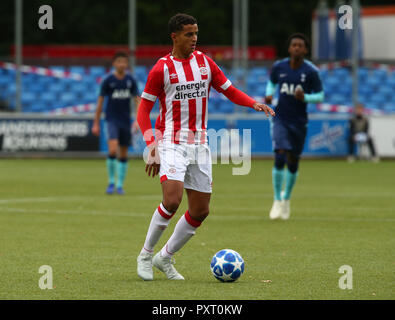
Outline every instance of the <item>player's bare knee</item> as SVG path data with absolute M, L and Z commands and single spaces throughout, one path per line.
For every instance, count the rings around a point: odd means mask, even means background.
M 180 204 L 182 199 L 176 196 L 172 196 L 174 197 L 167 198 L 163 200 L 163 205 L 166 209 L 167 210 L 172 213 L 176 212 Z
M 209 214 L 209 209 L 205 209 L 207 210 L 203 210 L 201 213 L 201 221 L 205 220 Z
M 193 210 L 193 212 L 189 211 L 191 216 L 195 219 L 202 222 L 203 221 L 206 219 L 209 214 L 209 209 L 207 208 L 203 208 L 205 209 L 199 208 L 201 209 Z
M 290 163 L 294 164 L 298 162 L 299 160 L 299 156 L 291 152 L 287 152 L 287 162 Z

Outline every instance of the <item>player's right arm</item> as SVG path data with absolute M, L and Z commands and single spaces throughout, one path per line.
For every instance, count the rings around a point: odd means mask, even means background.
M 269 80 L 266 87 L 265 99 L 265 103 L 270 104 L 272 104 L 273 95 L 275 91 L 275 84 Z
M 94 122 L 92 128 L 92 133 L 97 136 L 99 136 L 100 132 L 100 121 L 101 115 L 103 108 L 104 97 L 108 94 L 108 85 L 107 78 L 102 81 L 102 82 L 100 86 L 100 92 L 99 96 L 97 100 L 97 104 L 95 113 Z
M 274 95 L 277 82 L 278 82 L 276 68 L 276 64 L 275 64 L 272 69 L 270 74 L 270 78 L 267 84 L 266 88 L 265 99 L 265 103 L 270 104 L 272 104 L 273 95 Z
M 149 176 L 155 177 L 159 173 L 160 163 L 159 155 L 156 149 L 155 137 L 153 131 L 150 118 L 150 114 L 156 100 L 162 93 L 164 89 L 164 80 L 163 63 L 159 62 L 152 68 L 148 76 L 147 82 L 141 97 L 141 101 L 139 107 L 138 106 L 137 121 L 149 150 L 147 162 L 145 170 Z
M 92 133 L 97 136 L 99 136 L 100 132 L 100 121 L 103 105 L 104 98 L 103 96 L 99 96 L 97 100 L 97 105 L 95 113 L 94 122 L 92 128 Z

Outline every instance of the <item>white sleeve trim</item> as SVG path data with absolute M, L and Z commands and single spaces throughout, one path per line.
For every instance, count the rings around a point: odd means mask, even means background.
M 149 100 L 153 102 L 155 102 L 157 98 L 158 97 L 145 92 L 143 92 L 141 96 L 143 98 Z
M 227 90 L 232 84 L 230 80 L 229 79 L 221 86 L 220 86 L 222 90 Z

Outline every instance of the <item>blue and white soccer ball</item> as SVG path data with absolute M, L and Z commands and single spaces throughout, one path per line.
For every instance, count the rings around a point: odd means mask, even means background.
M 224 249 L 217 252 L 213 257 L 211 261 L 210 267 L 213 274 L 215 278 L 223 282 L 232 282 L 236 280 L 243 274 L 244 270 L 244 261 L 239 253 L 231 249 Z

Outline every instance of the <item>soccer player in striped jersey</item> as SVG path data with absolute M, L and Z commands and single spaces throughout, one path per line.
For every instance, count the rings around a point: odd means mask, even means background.
M 275 157 L 274 166 L 272 170 L 272 177 L 274 193 L 274 202 L 269 215 L 270 219 L 289 219 L 290 215 L 290 199 L 292 191 L 298 175 L 299 159 L 303 150 L 307 129 L 308 118 L 307 113 L 307 103 L 315 103 L 323 101 L 324 94 L 318 68 L 309 61 L 303 58 L 307 54 L 308 46 L 308 38 L 299 32 L 290 36 L 288 40 L 288 50 L 290 57 L 276 62 L 272 68 L 269 81 L 267 85 L 265 102 L 271 104 L 276 85 L 279 87 L 279 97 L 277 105 L 275 108 L 276 113 L 276 117 L 272 119 L 272 131 L 273 149 L 275 153 Z M 284 191 L 282 191 L 284 179 L 285 181 Z M 284 170 L 285 164 L 287 165 L 287 171 Z
M 267 116 L 274 115 L 273 109 L 264 104 L 259 103 L 233 86 L 213 60 L 201 52 L 195 50 L 197 42 L 198 26 L 195 18 L 185 14 L 177 14 L 169 20 L 169 31 L 174 46 L 171 53 L 159 59 L 150 72 L 143 92 L 137 120 L 149 149 L 146 171 L 148 175 L 154 177 L 159 174 L 163 197 L 152 217 L 143 247 L 137 259 L 137 274 L 144 280 L 153 280 L 153 266 L 164 272 L 168 279 L 183 280 L 183 276 L 177 272 L 171 261 L 171 257 L 184 246 L 197 230 L 209 213 L 209 205 L 212 188 L 211 156 L 206 137 L 209 93 L 211 87 L 222 93 L 235 104 L 265 112 Z M 161 250 L 153 257 L 154 247 L 181 203 L 184 188 L 188 199 L 188 210 L 180 217 L 170 238 Z M 160 113 L 155 126 L 155 136 L 153 133 L 149 115 L 157 98 L 160 103 Z
M 127 160 L 127 152 L 131 142 L 131 128 L 130 124 L 131 118 L 131 98 L 134 97 L 136 107 L 140 102 L 140 98 L 138 92 L 137 82 L 131 74 L 127 72 L 128 66 L 128 55 L 123 52 L 117 52 L 113 58 L 113 62 L 114 72 L 105 77 L 100 86 L 100 92 L 97 103 L 94 122 L 92 129 L 92 133 L 96 135 L 100 135 L 100 119 L 105 98 L 107 98 L 105 111 L 106 125 L 105 131 L 108 139 L 108 155 L 106 162 L 109 182 L 106 192 L 108 194 L 112 194 L 116 191 L 120 195 L 124 194 L 123 184 L 126 176 L 128 163 Z M 133 124 L 133 131 L 138 130 L 136 120 Z M 115 175 L 117 179 L 115 182 Z

